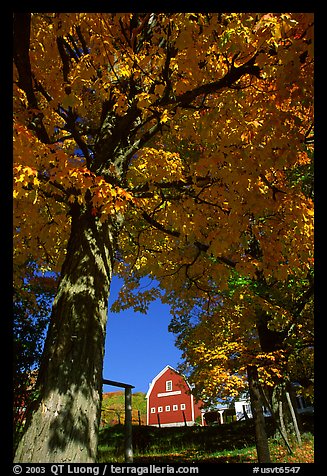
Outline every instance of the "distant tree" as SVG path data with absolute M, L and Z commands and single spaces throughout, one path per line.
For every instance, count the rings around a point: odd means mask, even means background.
M 263 441 L 263 418 L 258 411 L 260 405 L 268 408 L 274 416 L 276 434 L 280 435 L 282 428 L 284 439 L 288 445 L 288 435 L 298 436 L 298 426 L 292 407 L 293 384 L 297 383 L 296 390 L 312 397 L 314 388 L 313 289 L 313 271 L 311 268 L 305 278 L 299 279 L 292 277 L 283 282 L 276 281 L 269 284 L 261 279 L 244 278 L 234 273 L 230 280 L 229 289 L 217 296 L 211 295 L 212 301 L 211 305 L 203 300 L 201 309 L 199 300 L 197 309 L 187 309 L 184 301 L 180 301 L 180 310 L 175 299 L 175 315 L 169 327 L 177 336 L 177 345 L 183 352 L 184 361 L 182 368 L 187 371 L 189 380 L 194 386 L 194 392 L 200 399 L 211 401 L 215 398 L 237 397 L 250 385 L 257 390 L 250 393 L 256 404 L 255 417 L 259 419 L 258 427 L 260 443 L 258 450 L 262 452 L 265 459 L 267 446 Z M 255 381 L 253 385 L 248 379 L 254 377 Z
M 23 428 L 26 416 L 26 409 L 32 402 L 35 397 L 34 389 L 36 381 L 37 371 L 42 353 L 46 332 L 49 322 L 53 298 L 55 294 L 56 281 L 54 277 L 37 276 L 35 273 L 35 267 L 32 263 L 28 263 L 24 268 L 25 276 L 20 288 L 17 284 L 14 288 L 13 315 L 13 391 L 14 447 L 17 443 Z

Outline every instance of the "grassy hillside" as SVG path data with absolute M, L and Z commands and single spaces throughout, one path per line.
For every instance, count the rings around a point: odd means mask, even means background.
M 248 462 L 252 463 L 256 462 L 255 435 L 253 420 L 237 422 L 216 426 L 198 427 L 173 427 L 161 428 L 137 425 L 133 427 L 133 438 L 134 462 L 139 464 L 160 462 L 165 463 L 198 462 L 233 463 Z M 311 419 L 307 421 L 302 433 L 303 445 L 299 447 L 295 441 L 291 441 L 293 455 L 288 454 L 287 450 L 280 437 L 276 439 L 272 436 L 275 430 L 271 420 L 267 419 L 267 430 L 270 437 L 269 445 L 273 462 L 313 462 L 313 425 Z M 124 462 L 124 427 L 119 425 L 102 428 L 99 435 L 98 462 Z
M 110 426 L 118 424 L 124 424 L 125 419 L 124 412 L 125 407 L 124 396 L 124 391 L 117 391 L 114 392 L 103 393 L 101 421 L 101 426 Z M 132 412 L 133 424 L 139 424 L 139 418 L 142 425 L 146 425 L 146 401 L 145 394 L 141 392 L 132 393 Z

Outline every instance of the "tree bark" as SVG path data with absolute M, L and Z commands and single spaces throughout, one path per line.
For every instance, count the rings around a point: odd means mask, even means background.
M 270 463 L 271 461 L 267 435 L 266 430 L 264 417 L 263 412 L 263 403 L 261 397 L 257 368 L 256 366 L 252 365 L 248 365 L 247 370 L 248 379 L 251 403 L 251 407 L 252 411 L 255 429 L 256 445 L 258 460 L 259 463 Z
M 15 462 L 63 462 L 87 463 L 96 461 L 97 447 L 97 436 L 100 419 L 102 392 L 102 373 L 109 290 L 111 281 L 115 246 L 115 228 L 111 222 L 102 223 L 91 214 L 88 208 L 75 205 L 72 208 L 72 222 L 66 257 L 62 269 L 61 276 L 53 306 L 51 320 L 41 364 L 37 384 L 38 397 L 33 409 L 29 409 L 25 432 L 16 451 Z

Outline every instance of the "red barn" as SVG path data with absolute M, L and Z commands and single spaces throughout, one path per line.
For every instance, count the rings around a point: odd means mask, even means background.
M 167 365 L 151 382 L 146 396 L 147 400 L 147 425 L 164 427 L 167 426 L 181 426 L 186 425 L 190 426 L 195 424 L 195 420 L 200 416 L 199 423 L 203 426 L 203 418 L 201 410 L 202 402 L 196 403 L 194 398 L 191 392 L 191 388 L 186 379 L 171 366 Z

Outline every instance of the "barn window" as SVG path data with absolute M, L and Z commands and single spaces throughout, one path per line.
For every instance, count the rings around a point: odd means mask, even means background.
M 165 408 L 166 412 L 169 412 L 170 410 L 170 405 L 167 405 Z
M 159 406 L 158 409 L 158 413 L 163 411 L 163 407 L 161 406 Z
M 170 381 L 166 381 L 166 390 L 167 392 L 172 391 L 172 380 L 168 380 Z
M 155 407 L 151 407 L 151 413 L 155 413 Z
M 178 405 L 174 404 L 173 407 L 173 411 L 177 411 L 178 409 Z
M 180 407 L 181 410 L 185 410 L 186 407 L 185 404 L 181 404 Z

